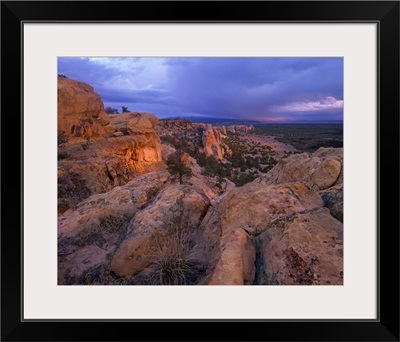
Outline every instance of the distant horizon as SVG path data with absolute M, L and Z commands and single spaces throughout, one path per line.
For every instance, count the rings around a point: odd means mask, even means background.
M 336 123 L 339 124 L 343 124 L 343 120 L 318 120 L 320 121 L 314 120 L 303 120 L 281 121 L 262 121 L 254 119 L 238 118 L 227 117 L 205 116 L 182 116 L 180 115 L 160 118 L 156 115 L 158 119 L 165 120 L 172 120 L 176 119 L 189 120 L 197 120 L 199 121 L 203 119 L 208 120 L 214 120 L 223 121 L 221 120 L 230 121 L 245 121 L 263 124 L 265 123 L 272 124 L 293 124 L 300 123 L 298 124 L 305 123 L 332 124 Z M 131 112 L 136 112 L 135 110 Z
M 277 58 L 267 57 L 221 57 L 183 58 L 173 57 L 165 58 L 67 57 L 58 57 L 58 73 L 72 79 L 90 84 L 101 97 L 105 107 L 116 108 L 120 113 L 123 105 L 130 111 L 141 112 L 151 112 L 161 119 L 171 117 L 189 117 L 228 118 L 232 120 L 254 120 L 267 123 L 289 123 L 314 122 L 318 123 L 343 122 L 343 57 L 281 57 Z
M 148 113 L 153 114 L 160 120 L 176 120 L 180 119 L 185 120 L 191 120 L 201 122 L 201 120 L 229 121 L 250 122 L 258 123 L 262 124 L 266 123 L 271 124 L 300 124 L 304 123 L 329 124 L 343 124 L 343 120 L 322 120 L 318 121 L 314 120 L 303 120 L 281 121 L 283 122 L 277 121 L 262 121 L 255 119 L 238 118 L 234 118 L 226 116 L 211 116 L 201 115 L 203 116 L 195 115 L 176 115 L 165 117 L 160 117 L 157 115 L 148 111 L 129 110 L 129 111 L 125 113 L 119 112 L 114 114 L 119 115 L 119 114 L 136 113 Z

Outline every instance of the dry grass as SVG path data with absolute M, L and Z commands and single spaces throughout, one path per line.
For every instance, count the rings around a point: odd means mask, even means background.
M 100 247 L 108 240 L 121 240 L 125 236 L 130 218 L 125 215 L 121 213 L 109 213 L 105 215 L 100 217 L 97 222 L 92 222 L 85 227 L 78 233 L 76 237 L 76 241 L 77 245 L 81 247 L 86 245 L 95 244 Z
M 95 285 L 193 285 L 205 271 L 204 263 L 200 262 L 200 254 L 190 238 L 190 233 L 194 230 L 187 227 L 183 229 L 182 223 L 186 219 L 178 215 L 158 234 L 153 235 L 151 239 L 152 248 L 151 259 L 152 265 L 139 274 L 122 277 L 117 277 L 110 269 L 110 263 L 115 251 L 110 251 L 105 262 L 101 265 L 91 268 L 79 277 L 66 277 L 66 284 Z M 125 239 L 129 222 L 129 218 L 121 213 L 109 212 L 94 220 L 79 232 L 74 238 L 73 245 L 80 247 L 94 244 L 101 248 L 112 245 L 117 246 Z
M 193 247 L 188 234 L 177 228 L 175 228 L 166 235 L 159 235 L 153 239 L 153 258 L 152 271 L 147 280 L 150 285 L 190 285 L 195 283 L 203 269 L 199 260 L 199 254 L 195 247 Z

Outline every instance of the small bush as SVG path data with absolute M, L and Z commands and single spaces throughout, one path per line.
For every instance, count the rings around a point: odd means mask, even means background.
M 110 106 L 104 108 L 105 112 L 105 113 L 110 114 L 119 114 L 119 113 L 118 109 L 110 107 Z
M 239 187 L 254 180 L 254 179 L 258 177 L 252 173 L 248 173 L 248 174 L 243 173 L 239 175 L 241 176 L 235 176 L 232 180 L 235 184 L 238 188 Z
M 183 151 L 177 150 L 177 151 L 171 154 L 168 158 L 166 162 L 166 164 L 168 168 L 168 170 L 171 175 L 173 180 L 174 180 L 178 179 L 180 184 L 182 184 L 185 179 L 189 179 L 191 178 L 193 174 L 191 168 L 186 165 L 182 160 L 183 156 Z

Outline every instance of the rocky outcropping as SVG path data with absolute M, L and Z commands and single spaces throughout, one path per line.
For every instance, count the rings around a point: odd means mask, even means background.
M 224 143 L 223 139 L 227 137 L 228 132 L 233 133 L 244 134 L 254 130 L 254 126 L 250 125 L 238 125 L 222 126 L 214 127 L 208 123 L 204 128 L 202 137 L 202 141 L 205 154 L 208 156 L 213 156 L 216 158 L 221 160 L 226 154 L 231 153 L 230 148 Z
M 259 247 L 259 266 L 261 270 L 257 275 L 256 282 L 274 285 L 343 285 L 343 228 L 341 222 L 332 217 L 326 207 L 321 209 L 295 213 L 289 217 L 275 221 L 271 228 L 261 235 L 257 243 Z
M 67 211 L 59 221 L 59 284 L 136 284 L 259 285 L 335 285 L 343 283 L 343 227 L 341 222 L 332 217 L 318 194 L 299 182 L 274 185 L 250 183 L 225 193 L 212 206 L 209 197 L 195 185 L 185 184 L 168 184 L 166 173 L 151 173 L 139 177 L 124 186 L 115 188 L 108 193 L 92 196 L 80 203 L 75 211 Z
M 117 154 L 125 153 L 125 157 L 129 162 L 134 171 L 138 173 L 143 173 L 149 170 L 154 163 L 158 163 L 162 161 L 161 144 L 160 139 L 155 130 L 158 120 L 153 114 L 147 113 L 130 113 L 124 114 L 110 115 L 110 124 L 117 129 L 113 134 L 115 138 L 110 138 L 110 142 L 112 142 L 116 149 L 122 152 Z M 115 133 L 122 133 L 125 135 L 117 134 Z
M 305 153 L 301 154 L 296 154 L 289 157 L 281 159 L 277 165 L 269 172 L 264 176 L 260 177 L 258 183 L 271 184 L 279 184 L 291 182 L 300 181 L 309 187 L 309 188 L 317 191 L 326 189 L 337 183 L 340 174 L 342 166 L 340 161 L 327 157 L 323 158 L 314 154 L 309 155 Z
M 167 249 L 172 248 L 185 248 L 186 243 L 190 245 L 190 236 L 198 226 L 205 214 L 210 204 L 208 198 L 202 193 L 187 185 L 173 185 L 162 191 L 151 205 L 136 215 L 134 220 L 130 224 L 128 228 L 130 233 L 126 240 L 123 242 L 114 256 L 111 263 L 111 270 L 120 276 L 134 275 L 145 270 L 158 260 Z M 152 273 L 151 269 L 144 272 L 147 273 Z
M 94 91 L 93 87 L 85 83 L 62 77 L 58 77 L 58 131 L 68 136 L 71 141 L 90 139 L 103 138 L 107 135 L 105 127 L 109 124 L 109 120 L 104 110 L 104 106 L 99 95 Z
M 196 123 L 185 120 L 162 120 L 157 128 L 158 134 L 162 137 L 168 137 L 179 141 L 177 142 L 185 144 L 194 151 L 199 150 L 208 156 L 212 156 L 218 159 L 223 159 L 226 154 L 231 153 L 230 149 L 224 142 L 224 140 L 227 136 L 227 128 L 224 126 L 213 126 L 210 124 L 200 123 Z M 230 132 L 239 132 L 243 133 L 251 131 L 254 127 L 253 126 L 239 125 L 234 126 L 230 126 Z
M 210 125 L 207 125 L 205 130 L 203 132 L 202 141 L 204 149 L 205 154 L 208 156 L 213 156 L 218 159 L 222 159 L 224 154 L 222 144 L 223 144 L 222 139 L 222 135 L 220 131 Z
M 139 209 L 143 208 L 150 199 L 154 197 L 167 181 L 169 177 L 169 173 L 165 171 L 160 171 L 156 172 L 151 172 L 137 177 L 123 186 L 118 186 L 106 193 L 92 195 L 78 204 L 75 210 L 70 210 L 64 213 L 59 219 L 59 231 L 62 232 L 74 231 L 94 222 L 96 223 L 99 218 L 106 215 L 110 215 L 117 212 L 121 215 L 127 216 L 135 214 Z
M 254 182 L 265 184 L 280 184 L 292 182 L 301 182 L 311 189 L 319 192 L 324 201 L 326 207 L 330 209 L 333 216 L 343 222 L 343 148 L 319 148 L 316 152 L 309 154 L 306 153 L 293 155 L 287 158 L 281 159 L 279 163 L 269 172 Z
M 216 285 L 266 284 L 341 284 L 343 273 L 342 223 L 332 217 L 327 209 L 323 207 L 323 202 L 318 194 L 299 183 L 293 183 L 278 185 L 270 185 L 255 183 L 251 183 L 233 190 L 220 197 L 219 203 L 209 210 L 198 231 L 197 246 L 202 250 L 203 263 L 207 265 L 207 271 L 200 283 Z
M 58 194 L 61 211 L 65 210 L 92 194 L 107 192 L 116 186 L 124 185 L 138 175 L 158 169 L 162 164 L 162 157 L 160 140 L 154 128 L 157 123 L 157 119 L 154 115 L 146 113 L 128 113 L 130 114 L 110 115 L 111 125 L 105 126 L 114 130 L 106 140 L 102 140 L 73 144 L 67 143 L 59 147 L 59 154 L 68 156 L 58 161 Z
M 343 222 L 343 183 L 341 183 L 319 192 L 320 195 L 323 200 L 326 207 L 329 208 L 332 215 L 333 216 L 339 220 Z
M 225 127 L 223 126 L 225 131 L 232 133 L 243 134 L 250 132 L 250 131 L 254 130 L 254 126 L 252 125 L 229 125 Z
M 218 197 L 217 194 L 219 190 L 216 186 L 215 181 L 203 175 L 203 170 L 198 164 L 196 160 L 187 153 L 183 153 L 181 160 L 191 169 L 193 174 L 188 183 L 198 190 L 204 193 L 208 198 L 212 204 L 214 203 L 216 198 Z M 171 155 L 176 152 L 176 149 L 168 145 L 162 144 L 162 150 L 163 160 L 166 161 L 169 157 Z M 230 188 L 235 187 L 234 183 L 233 183 L 226 179 L 227 183 L 226 187 L 229 191 Z
M 161 152 L 159 147 L 154 145 L 154 140 L 144 137 L 144 140 L 138 140 L 130 136 L 123 136 L 107 141 L 96 141 L 91 143 L 86 150 L 83 150 L 80 145 L 65 145 L 62 153 L 67 153 L 68 157 L 58 161 L 58 191 L 59 205 L 66 209 L 76 204 L 90 195 L 109 191 L 115 187 L 123 185 L 141 174 L 162 168 Z M 156 151 L 160 151 L 158 155 Z
M 93 195 L 79 203 L 76 210 L 69 210 L 58 218 L 58 274 L 59 284 L 67 284 L 98 283 L 105 282 L 108 280 L 99 278 L 109 273 L 109 262 L 116 249 L 125 238 L 127 234 L 129 221 L 137 212 L 145 207 L 157 194 L 164 185 L 169 176 L 167 172 L 154 172 L 140 176 L 123 186 L 117 187 L 106 193 Z

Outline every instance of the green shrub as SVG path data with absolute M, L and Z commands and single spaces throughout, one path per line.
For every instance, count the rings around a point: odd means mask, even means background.
M 183 153 L 182 151 L 178 150 L 170 155 L 167 160 L 166 163 L 169 171 L 173 178 L 173 180 L 179 179 L 180 184 L 182 184 L 185 179 L 189 179 L 193 176 L 192 171 L 190 167 L 189 167 L 182 161 Z
M 250 173 L 246 174 L 244 173 L 237 176 L 232 179 L 232 180 L 235 184 L 238 187 L 243 186 L 243 185 L 252 181 L 256 178 L 257 178 L 257 175 L 252 174 L 254 173 Z

